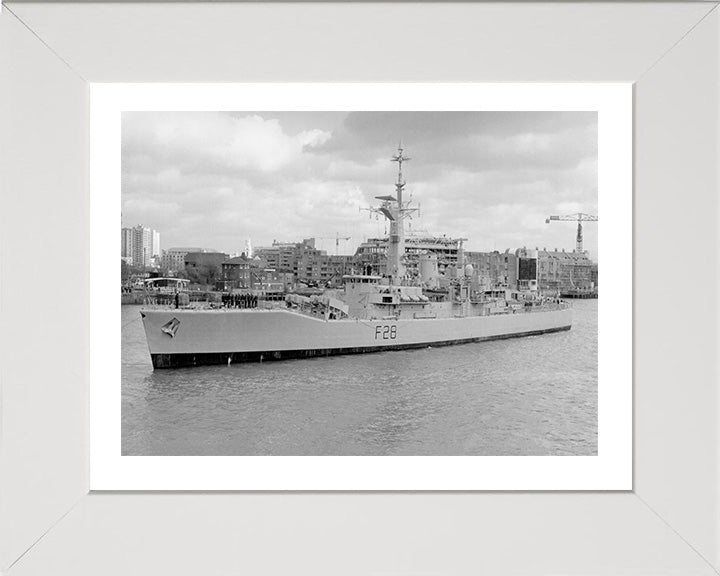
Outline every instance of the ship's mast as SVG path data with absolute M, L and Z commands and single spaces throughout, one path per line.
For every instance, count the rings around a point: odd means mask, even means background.
M 403 193 L 406 183 L 403 178 L 402 167 L 403 163 L 411 160 L 402 153 L 404 152 L 401 141 L 398 146 L 398 153 L 391 158 L 392 161 L 398 163 L 398 176 L 395 184 L 396 192 L 396 204 L 391 210 L 393 218 L 390 223 L 390 232 L 388 242 L 388 268 L 387 272 L 390 278 L 392 284 L 399 284 L 406 272 L 403 260 L 405 252 L 404 218 L 403 207 Z
M 401 142 L 398 146 L 398 153 L 392 157 L 391 161 L 398 163 L 398 176 L 395 185 L 396 195 L 377 196 L 376 198 L 383 201 L 380 207 L 371 207 L 367 209 L 372 213 L 381 214 L 390 222 L 390 228 L 387 249 L 387 274 L 390 285 L 400 285 L 406 272 L 403 260 L 405 253 L 405 243 L 404 220 L 414 212 L 418 212 L 418 208 L 410 208 L 410 202 L 403 201 L 403 194 L 406 183 L 403 178 L 402 165 L 411 159 L 404 155 L 404 150 Z

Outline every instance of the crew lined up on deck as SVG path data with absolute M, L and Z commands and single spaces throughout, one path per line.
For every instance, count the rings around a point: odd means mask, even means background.
M 225 308 L 256 308 L 258 303 L 258 299 L 257 295 L 248 294 L 226 293 L 222 293 L 222 303 Z

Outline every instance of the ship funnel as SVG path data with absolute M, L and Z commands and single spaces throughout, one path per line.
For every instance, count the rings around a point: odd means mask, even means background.
M 438 262 L 436 254 L 430 253 L 419 255 L 419 270 L 421 283 L 430 288 L 436 288 L 438 285 L 439 274 L 438 269 Z

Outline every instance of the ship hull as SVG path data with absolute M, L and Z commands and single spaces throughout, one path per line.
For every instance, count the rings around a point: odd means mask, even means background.
M 356 354 L 460 344 L 543 334 L 571 329 L 572 309 L 558 310 L 459 318 L 390 320 L 324 320 L 285 310 L 145 310 L 142 314 L 149 350 L 154 368 L 172 368 L 203 365 L 266 361 L 348 354 Z

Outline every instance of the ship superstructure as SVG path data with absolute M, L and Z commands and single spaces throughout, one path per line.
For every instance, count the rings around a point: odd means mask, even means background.
M 419 251 L 415 273 L 409 275 L 405 263 L 405 222 L 416 210 L 404 196 L 406 184 L 402 165 L 409 160 L 401 145 L 391 159 L 399 165 L 394 195 L 378 196 L 381 205 L 370 209 L 388 220 L 387 261 L 385 275 L 353 274 L 343 277 L 343 289 L 309 297 L 297 294 L 288 294 L 282 303 L 243 309 L 220 307 L 147 308 L 141 311 L 153 367 L 160 368 L 311 357 L 437 346 L 547 333 L 571 329 L 572 311 L 568 304 L 556 297 L 545 297 L 537 291 L 537 280 L 525 280 L 522 290 L 503 288 L 485 289 L 479 285 L 472 266 L 465 263 L 461 238 L 454 263 L 439 274 L 437 253 Z M 528 254 L 522 270 L 537 272 L 537 255 Z

